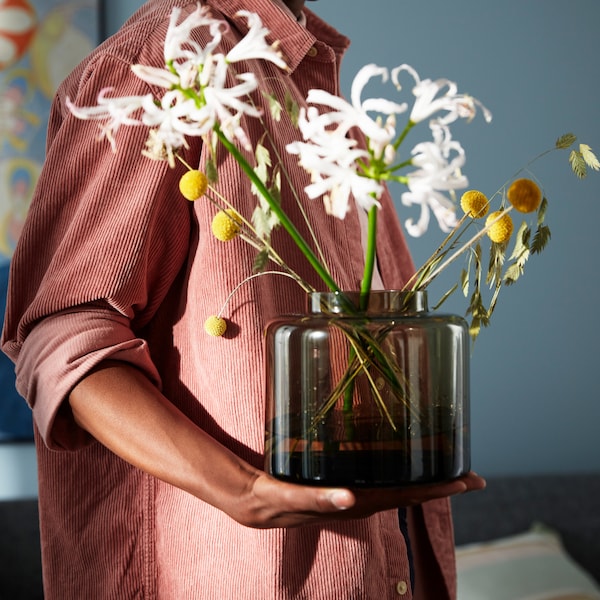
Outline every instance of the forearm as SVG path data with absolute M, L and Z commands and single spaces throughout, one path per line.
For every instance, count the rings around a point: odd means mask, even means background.
M 154 385 L 136 368 L 121 362 L 107 361 L 81 381 L 70 394 L 69 401 L 76 422 L 110 450 L 131 464 L 158 478 L 186 491 L 230 514 L 237 514 L 239 501 L 247 495 L 258 472 L 212 438 L 190 420 L 166 399 Z

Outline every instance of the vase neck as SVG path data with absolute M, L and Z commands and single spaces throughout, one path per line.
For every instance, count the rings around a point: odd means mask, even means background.
M 314 314 L 320 313 L 341 315 L 372 314 L 411 314 L 428 311 L 427 291 L 374 290 L 369 293 L 366 308 L 361 310 L 361 293 L 356 291 L 346 292 L 313 292 L 308 295 L 308 307 L 310 312 Z

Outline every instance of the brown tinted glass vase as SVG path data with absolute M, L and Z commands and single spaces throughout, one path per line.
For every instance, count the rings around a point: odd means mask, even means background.
M 363 487 L 391 487 L 452 480 L 470 469 L 469 413 L 469 336 L 467 323 L 461 317 L 428 312 L 426 292 L 372 291 L 362 309 L 359 293 L 310 293 L 308 314 L 278 318 L 268 325 L 266 333 L 266 429 L 265 462 L 267 472 L 281 480 L 311 485 Z

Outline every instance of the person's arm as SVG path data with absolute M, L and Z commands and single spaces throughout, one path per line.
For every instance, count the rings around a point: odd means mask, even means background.
M 128 462 L 154 476 L 186 491 L 221 510 L 243 525 L 259 528 L 296 526 L 321 520 L 364 517 L 377 511 L 420 502 L 483 487 L 484 481 L 472 474 L 453 482 L 432 486 L 422 486 L 398 490 L 354 490 L 308 487 L 278 481 L 245 462 L 204 432 L 168 401 L 139 370 L 122 362 L 106 361 L 86 377 L 73 389 L 68 400 L 76 422 L 110 450 Z

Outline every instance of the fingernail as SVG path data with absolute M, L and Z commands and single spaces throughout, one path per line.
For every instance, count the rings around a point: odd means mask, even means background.
M 348 509 L 351 505 L 352 499 L 350 495 L 347 491 L 341 490 L 332 490 L 328 495 L 328 499 L 334 506 L 340 510 L 344 510 Z

